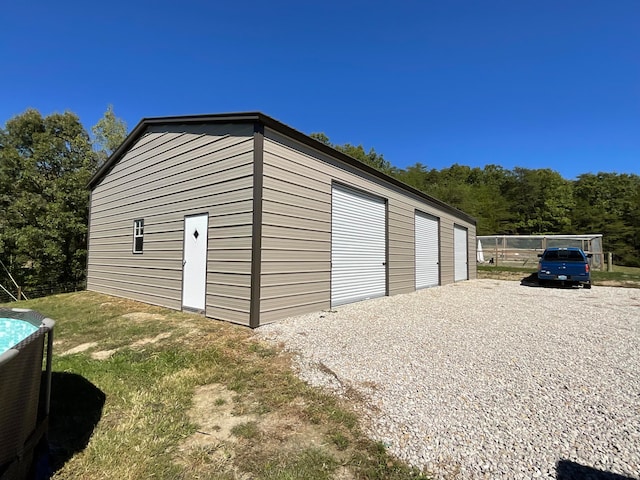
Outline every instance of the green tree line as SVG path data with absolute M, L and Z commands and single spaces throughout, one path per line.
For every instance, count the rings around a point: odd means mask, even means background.
M 615 262 L 620 265 L 640 266 L 640 176 L 633 174 L 601 173 L 585 173 L 570 181 L 551 169 L 529 169 L 517 167 L 511 170 L 495 165 L 487 165 L 483 168 L 473 168 L 458 164 L 439 170 L 417 163 L 402 169 L 395 167 L 373 149 L 367 151 L 360 145 L 334 145 L 323 133 L 313 133 L 312 137 L 349 155 L 471 215 L 477 219 L 477 235 L 511 234 L 574 234 L 603 233 L 603 249 L 613 253 Z
M 37 110 L 31 109 L 9 120 L 0 131 L 0 262 L 0 283 L 6 287 L 12 277 L 23 287 L 49 286 L 82 282 L 85 277 L 89 194 L 87 188 L 88 181 L 111 152 L 126 136 L 126 127 L 109 106 L 103 117 L 93 128 L 93 138 L 88 133 L 76 115 L 70 112 L 43 117 Z
M 126 136 L 126 127 L 109 106 L 104 115 L 89 133 L 73 112 L 57 113 L 44 117 L 34 108 L 8 120 L 0 132 L 0 284 L 7 285 L 9 274 L 24 287 L 81 282 L 85 279 L 89 202 L 88 181 L 110 154 L 116 149 Z M 605 250 L 613 252 L 618 264 L 640 266 L 640 177 L 636 175 L 608 173 L 584 174 L 573 180 L 567 180 L 551 169 L 505 169 L 496 165 L 474 168 L 456 164 L 440 170 L 418 163 L 403 169 L 395 167 L 373 148 L 367 151 L 360 145 L 333 145 L 325 134 L 311 134 L 314 138 L 474 216 L 478 222 L 478 234 L 558 234 L 603 233 Z

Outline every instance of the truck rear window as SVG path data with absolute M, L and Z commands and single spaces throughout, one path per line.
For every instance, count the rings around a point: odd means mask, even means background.
M 585 262 L 585 260 L 581 253 L 577 251 L 557 250 L 559 251 L 549 251 L 544 255 L 543 260 L 550 261 L 557 261 L 580 262 Z

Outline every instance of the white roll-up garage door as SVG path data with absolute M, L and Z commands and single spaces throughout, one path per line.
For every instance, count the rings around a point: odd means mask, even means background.
M 454 227 L 454 260 L 455 268 L 454 281 L 468 280 L 468 248 L 467 229 L 456 225 Z
M 386 203 L 384 199 L 376 197 L 335 184 L 332 189 L 331 278 L 331 302 L 333 306 L 386 295 Z
M 439 285 L 439 223 L 437 218 L 416 211 L 415 216 L 415 285 L 417 289 L 435 286 Z

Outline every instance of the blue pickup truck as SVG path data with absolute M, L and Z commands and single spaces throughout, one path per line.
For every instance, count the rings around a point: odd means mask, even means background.
M 561 248 L 556 247 L 554 248 L 547 248 L 543 253 L 538 255 L 540 258 L 538 265 L 538 278 L 539 284 L 543 286 L 549 284 L 571 285 L 582 286 L 586 289 L 591 289 L 591 283 L 590 268 L 589 259 L 590 255 L 585 254 L 581 249 L 573 247 Z

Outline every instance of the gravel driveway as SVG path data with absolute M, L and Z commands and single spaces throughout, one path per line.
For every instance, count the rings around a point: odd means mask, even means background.
M 298 353 L 299 375 L 310 383 L 343 394 L 351 387 L 363 396 L 364 425 L 372 437 L 383 442 L 399 458 L 432 472 L 436 478 L 589 478 L 605 471 L 625 475 L 615 480 L 640 477 L 640 290 L 595 286 L 592 290 L 524 287 L 513 281 L 475 280 L 397 296 L 381 298 L 340 307 L 335 311 L 304 315 L 259 328 L 258 334 Z

